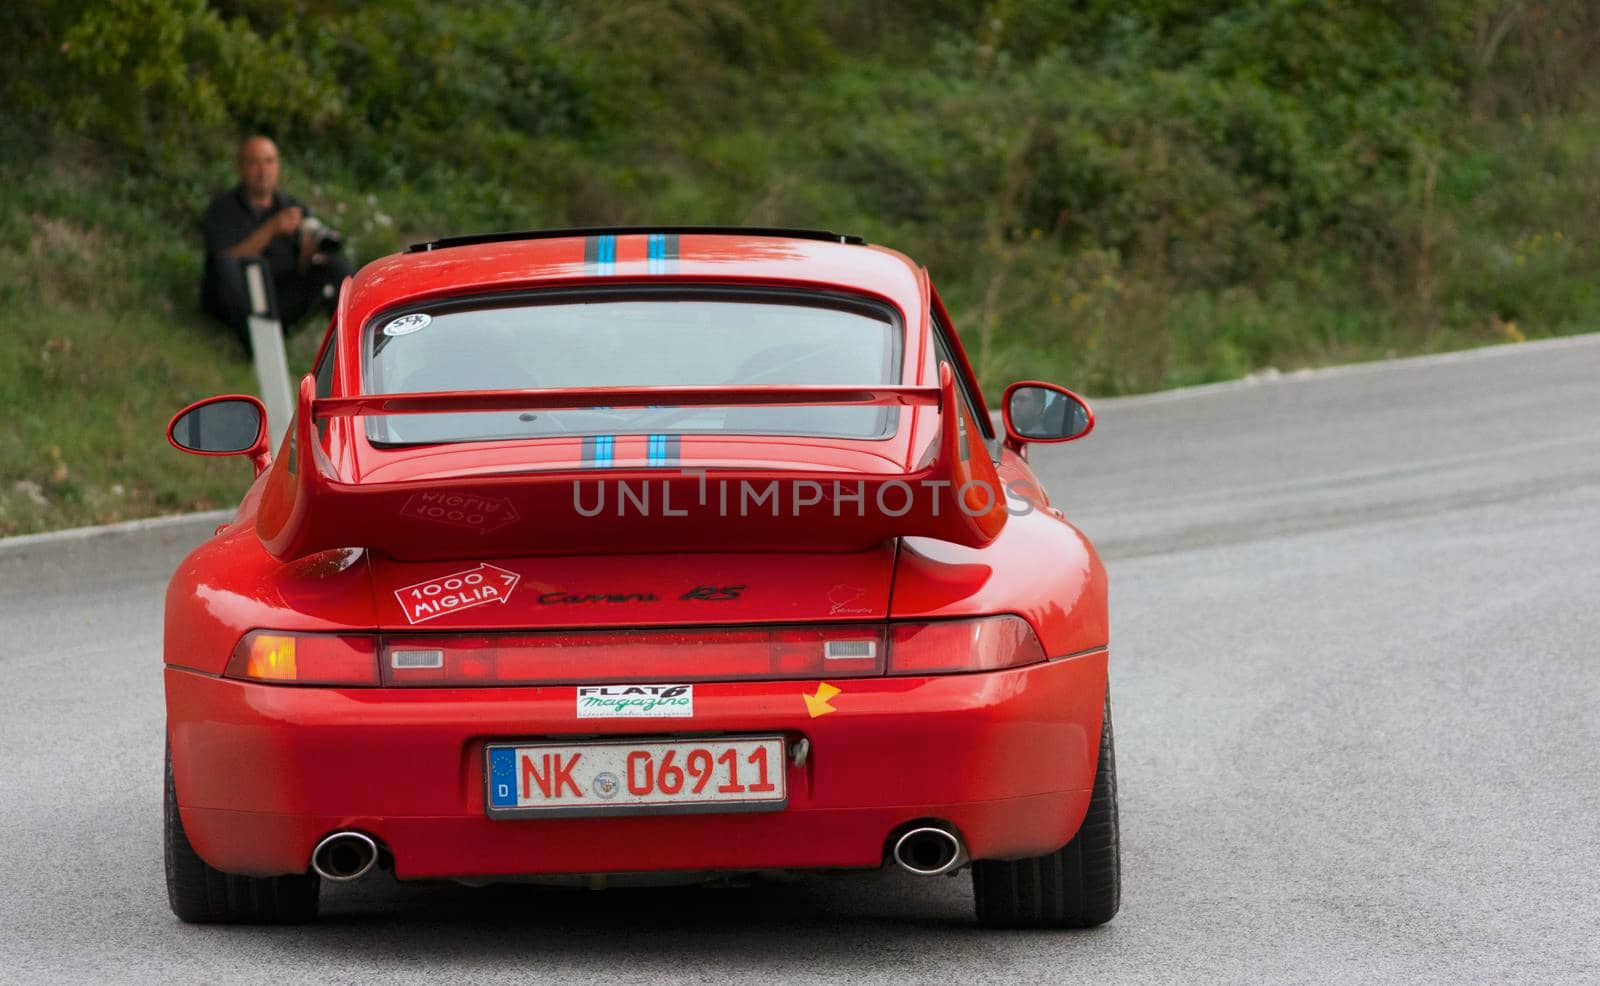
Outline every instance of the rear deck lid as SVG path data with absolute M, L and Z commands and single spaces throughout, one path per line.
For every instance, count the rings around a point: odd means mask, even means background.
M 460 631 L 831 622 L 886 619 L 896 547 L 890 541 L 862 551 L 798 553 L 725 553 L 577 556 L 534 556 L 411 562 L 374 555 L 372 565 L 378 620 L 383 630 Z

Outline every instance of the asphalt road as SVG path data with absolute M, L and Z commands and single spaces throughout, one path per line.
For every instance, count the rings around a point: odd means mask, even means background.
M 190 928 L 175 922 L 164 902 L 160 848 L 160 603 L 166 574 L 211 523 L 0 546 L 0 981 L 235 982 L 933 982 L 1594 982 L 1600 979 L 1600 360 L 1600 335 L 1572 340 L 1103 404 L 1093 437 L 1036 456 L 1056 500 L 1103 547 L 1113 590 L 1112 672 L 1122 799 L 1125 906 L 1111 925 L 1085 933 L 992 933 L 971 928 L 967 880 L 882 875 L 794 878 L 745 888 L 600 892 L 374 881 L 326 892 L 324 921 L 305 928 Z

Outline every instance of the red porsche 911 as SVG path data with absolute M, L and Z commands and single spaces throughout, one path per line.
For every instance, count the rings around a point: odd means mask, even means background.
M 1075 440 L 1093 428 L 1089 407 L 1064 388 L 1028 381 L 1006 390 L 998 435 L 949 317 L 925 270 L 901 254 L 849 236 L 802 230 L 610 227 L 440 239 L 370 264 L 346 282 L 314 370 L 301 381 L 294 419 L 273 455 L 260 402 L 242 395 L 203 399 L 174 417 L 168 439 L 186 452 L 248 456 L 258 475 L 233 519 L 183 561 L 167 589 L 164 644 L 167 741 L 164 848 L 170 906 L 186 922 L 289 922 L 315 917 L 321 881 L 353 881 L 382 866 L 401 879 L 677 882 L 776 871 L 899 868 L 925 876 L 970 869 L 978 921 L 991 926 L 1082 927 L 1109 921 L 1120 904 L 1120 862 L 1107 670 L 1107 581 L 1093 547 L 1050 503 L 1026 462 L 1028 443 Z

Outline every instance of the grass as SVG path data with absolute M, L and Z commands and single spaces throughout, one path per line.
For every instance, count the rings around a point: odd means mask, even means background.
M 56 308 L 44 310 L 0 336 L 0 405 L 6 409 L 6 425 L 0 433 L 0 536 L 155 515 L 234 506 L 253 474 L 244 460 L 203 458 L 180 453 L 164 440 L 170 416 L 191 401 L 213 394 L 256 391 L 254 372 L 242 348 L 228 332 L 196 315 Z M 296 373 L 308 369 L 318 332 L 311 329 L 291 341 L 291 366 Z
M 178 452 L 163 440 L 167 421 L 183 404 L 209 394 L 254 390 L 253 374 L 232 340 L 194 320 L 144 312 L 75 311 L 47 310 L 0 338 L 0 364 L 14 369 L 0 379 L 0 404 L 10 412 L 0 443 L 0 533 L 11 534 L 50 528 L 102 523 L 156 514 L 217 508 L 236 501 L 247 482 L 250 468 L 243 463 L 201 459 Z
M 199 263 L 198 249 L 178 239 L 149 245 L 147 230 L 165 228 L 146 208 L 122 202 L 91 174 L 69 166 L 42 177 L 0 172 L 0 182 L 23 191 L 20 211 L 7 213 L 0 242 L 0 308 L 8 313 L 0 342 L 0 536 L 226 506 L 236 503 L 252 474 L 244 461 L 205 459 L 177 452 L 164 439 L 170 416 L 192 400 L 219 393 L 256 391 L 254 373 L 245 351 L 228 331 L 191 309 Z M 313 358 L 318 332 L 313 327 L 291 341 L 291 367 L 301 373 Z

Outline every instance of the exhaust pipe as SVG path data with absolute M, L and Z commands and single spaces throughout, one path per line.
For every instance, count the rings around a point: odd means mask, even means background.
M 958 835 L 950 829 L 933 826 L 922 826 L 907 830 L 893 843 L 892 854 L 895 861 L 905 871 L 922 876 L 932 876 L 950 872 L 967 862 L 967 853 Z
M 353 831 L 342 831 L 327 836 L 317 844 L 312 856 L 312 867 L 319 876 L 329 881 L 344 882 L 355 880 L 366 874 L 377 862 L 379 853 L 377 844 L 372 838 L 362 833 Z

